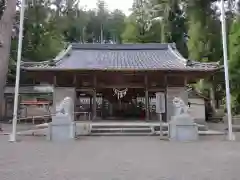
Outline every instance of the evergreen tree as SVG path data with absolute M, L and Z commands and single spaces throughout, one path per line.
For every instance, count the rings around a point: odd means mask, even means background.
M 135 0 L 133 4 L 132 11 L 133 11 L 131 15 L 126 19 L 126 27 L 124 32 L 122 35 L 123 41 L 126 42 L 130 43 L 130 42 L 134 43 L 138 42 L 139 43 L 160 42 L 161 40 L 161 33 L 160 24 L 162 24 L 158 21 L 154 21 L 154 17 L 151 10 L 151 4 L 149 1 L 143 0 Z
M 14 19 L 16 8 L 16 0 L 11 0 L 9 1 L 3 1 L 7 3 L 5 4 L 4 5 L 1 1 L 1 8 L 0 31 L 0 121 L 2 118 L 2 112 L 4 93 L 4 89 L 6 82 L 6 78 L 8 70 L 9 59 L 9 55 L 11 42 L 12 31 L 13 27 Z M 1 126 L 0 128 L 1 130 Z
M 231 91 L 233 102 L 232 106 L 235 113 L 239 113 L 240 107 L 240 78 L 239 80 L 240 74 L 240 30 L 240 20 L 238 16 L 233 22 L 231 26 L 229 37 L 229 61 L 230 67 L 229 65 L 230 71 L 230 77 Z

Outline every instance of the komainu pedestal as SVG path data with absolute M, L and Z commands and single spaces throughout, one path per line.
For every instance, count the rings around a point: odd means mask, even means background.
M 73 101 L 71 98 L 67 97 L 57 106 L 56 111 L 56 115 L 52 116 L 52 121 L 53 122 L 49 123 L 48 132 L 48 139 L 54 141 L 61 141 L 72 140 L 75 138 L 76 130 L 76 125 L 74 121 L 74 106 Z
M 198 128 L 196 123 L 194 123 L 194 119 L 190 116 L 187 110 L 188 110 L 188 108 L 185 104 L 182 99 L 175 97 L 173 101 L 173 104 L 175 109 L 175 113 L 170 122 L 169 123 L 169 134 L 170 140 L 179 141 L 193 141 L 198 140 Z

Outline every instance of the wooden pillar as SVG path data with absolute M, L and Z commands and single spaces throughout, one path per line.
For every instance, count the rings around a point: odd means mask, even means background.
M 56 112 L 56 105 L 57 107 L 56 100 L 56 90 L 57 82 L 57 78 L 56 74 L 54 74 L 53 79 L 53 85 L 54 87 L 52 95 L 53 105 L 52 104 L 53 108 L 51 109 L 53 109 L 51 113 L 55 114 Z
M 168 99 L 167 92 L 168 86 L 167 75 L 164 75 L 164 90 L 165 88 L 164 92 L 165 98 L 164 97 L 165 101 L 165 114 L 164 121 L 166 122 L 168 121 L 167 117 L 168 119 L 168 114 L 167 116 L 168 110 L 168 106 L 167 102 L 168 104 Z
M 93 93 L 93 114 L 92 119 L 95 120 L 97 115 L 97 105 L 96 101 L 97 95 L 96 89 L 97 83 L 97 79 L 95 74 L 94 73 L 93 86 L 94 86 Z
M 148 83 L 148 78 L 146 74 L 145 76 L 145 117 L 146 121 L 149 120 L 149 98 Z
M 186 75 L 184 78 L 185 94 L 184 97 L 184 101 L 186 104 L 187 106 L 189 101 L 188 98 L 188 93 L 187 88 L 188 82 L 188 78 Z
M 90 108 L 92 111 L 93 107 L 93 97 L 90 97 Z
M 53 79 L 53 84 L 55 88 L 57 85 L 57 78 L 56 74 L 54 74 Z
M 94 87 L 93 92 L 93 107 L 92 105 L 93 109 L 93 114 L 92 119 L 95 120 L 96 119 L 97 111 L 96 113 L 97 108 L 96 99 L 96 90 Z
M 74 74 L 73 80 L 73 84 L 77 89 L 76 84 L 77 86 L 77 79 L 76 74 Z
M 184 77 L 184 82 L 185 88 L 187 86 L 188 82 L 188 77 Z
M 149 93 L 148 88 L 145 88 L 145 103 L 146 101 L 145 105 L 146 113 L 146 118 L 145 116 L 146 120 L 149 120 Z

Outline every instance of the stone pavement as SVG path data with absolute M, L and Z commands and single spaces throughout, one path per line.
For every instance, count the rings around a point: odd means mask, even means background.
M 240 165 L 240 142 L 229 142 L 225 141 L 220 138 L 212 139 L 203 139 L 198 142 L 181 143 L 177 143 L 165 141 L 160 141 L 158 137 L 87 137 L 83 137 L 76 141 L 65 143 L 53 143 L 46 141 L 41 137 L 22 137 L 22 142 L 12 143 L 7 142 L 8 136 L 0 136 L 0 179 L 3 180 L 239 180 L 240 173 L 239 169 Z

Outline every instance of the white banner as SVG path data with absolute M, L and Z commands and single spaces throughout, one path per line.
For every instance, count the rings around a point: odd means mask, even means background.
M 160 92 L 159 92 L 157 93 L 156 94 L 156 113 L 165 113 L 165 97 L 164 93 Z

